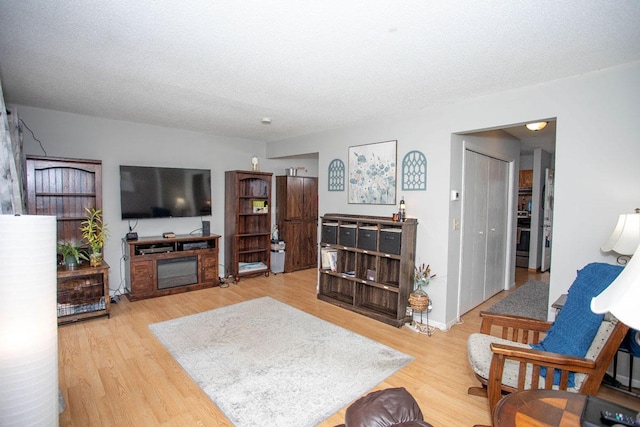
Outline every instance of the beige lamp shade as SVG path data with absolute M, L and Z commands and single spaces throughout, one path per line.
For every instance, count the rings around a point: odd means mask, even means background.
M 605 244 L 600 249 L 605 252 L 613 251 L 622 255 L 632 255 L 640 243 L 640 213 L 635 213 L 633 214 L 622 214 L 620 215 L 616 226 L 613 232 Z
M 634 255 L 616 279 L 601 293 L 592 299 L 591 304 L 591 310 L 595 313 L 604 313 L 609 312 L 625 324 L 634 329 L 640 329 L 640 245 L 635 251 Z

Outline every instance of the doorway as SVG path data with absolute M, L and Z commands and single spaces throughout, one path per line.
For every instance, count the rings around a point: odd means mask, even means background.
M 520 143 L 520 149 L 518 179 L 518 196 L 516 241 L 518 245 L 516 253 L 516 267 L 525 268 L 532 272 L 543 271 L 549 271 L 551 267 L 551 255 L 553 239 L 553 227 L 554 183 L 556 120 L 549 120 L 547 125 L 544 129 L 535 132 L 527 129 L 521 125 L 504 128 L 505 132 L 519 139 Z
M 507 232 L 504 238 L 505 247 L 503 283 L 498 291 L 510 288 L 515 285 L 517 241 L 518 179 L 520 167 L 530 162 L 530 169 L 536 169 L 536 180 L 540 172 L 544 178 L 545 171 L 538 166 L 539 159 L 546 156 L 548 164 L 553 169 L 555 146 L 555 119 L 549 119 L 548 129 L 534 133 L 525 128 L 524 123 L 491 130 L 456 134 L 452 134 L 451 159 L 452 174 L 450 182 L 451 198 L 449 217 L 450 228 L 448 265 L 449 271 L 458 273 L 450 276 L 453 281 L 450 294 L 447 298 L 457 310 L 458 319 L 472 303 L 467 302 L 465 283 L 468 276 L 463 276 L 463 257 L 464 249 L 473 239 L 467 241 L 470 235 L 463 236 L 463 230 L 469 218 L 464 211 L 465 200 L 471 198 L 465 189 L 465 157 L 467 148 L 489 156 L 506 161 L 509 165 L 508 190 L 508 202 L 504 210 L 507 216 Z M 532 240 L 543 234 L 543 217 L 541 212 L 538 222 L 531 221 L 531 231 L 527 237 Z M 541 194 L 535 203 L 536 209 L 543 204 Z M 546 255 L 550 255 L 551 240 L 549 240 Z M 542 257 L 542 245 L 539 245 L 536 249 Z M 534 168 L 534 152 L 537 148 L 539 153 L 535 157 L 536 166 Z M 529 268 L 519 269 L 527 273 Z M 522 161 L 523 156 L 530 156 Z M 539 267 L 532 272 L 540 271 Z M 457 196 L 461 188 L 460 197 Z

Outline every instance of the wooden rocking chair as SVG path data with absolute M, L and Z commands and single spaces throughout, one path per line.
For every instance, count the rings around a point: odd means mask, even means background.
M 581 358 L 531 349 L 528 344 L 538 344 L 552 323 L 538 320 L 485 312 L 481 312 L 482 321 L 480 334 L 472 334 L 468 342 L 469 357 L 476 376 L 482 385 L 469 388 L 468 394 L 487 396 L 489 400 L 489 407 L 491 412 L 504 393 L 530 389 L 556 389 L 589 394 L 596 394 L 605 373 L 627 332 L 628 327 L 614 318 L 608 317 L 602 323 L 585 357 Z M 560 382 L 554 386 L 554 375 L 540 376 L 540 367 L 559 370 Z M 482 347 L 489 348 L 490 361 L 478 362 L 483 357 L 479 353 Z M 574 386 L 569 388 L 569 372 L 574 372 Z M 490 334 L 497 329 L 500 337 Z
M 589 308 L 590 300 L 608 286 L 621 271 L 621 267 L 593 262 L 578 272 L 578 277 L 569 290 L 567 302 L 554 323 L 515 316 L 481 312 L 482 321 L 480 333 L 473 333 L 468 340 L 468 354 L 470 365 L 482 386 L 469 388 L 468 394 L 487 396 L 491 413 L 504 393 L 530 389 L 555 389 L 586 394 L 596 394 L 607 369 L 628 331 L 628 327 L 611 315 L 597 317 Z M 532 344 L 540 344 L 545 337 L 550 337 L 547 342 L 554 341 L 564 345 L 563 341 L 571 341 L 574 336 L 581 336 L 582 329 L 590 329 L 585 332 L 579 345 L 587 350 L 583 358 L 530 348 Z

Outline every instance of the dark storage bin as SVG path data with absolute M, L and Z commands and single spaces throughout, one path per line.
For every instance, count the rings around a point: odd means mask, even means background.
M 401 251 L 401 243 L 402 233 L 401 229 L 397 228 L 392 228 L 388 229 L 384 229 L 380 230 L 380 252 L 399 255 Z
M 343 225 L 340 225 L 339 238 L 339 244 L 344 246 L 355 247 L 356 245 L 356 233 L 357 229 L 355 224 L 347 224 Z
M 377 251 L 377 247 L 378 235 L 377 227 L 369 226 L 363 226 L 358 229 L 358 240 L 357 247 L 361 249 L 366 250 Z
M 329 244 L 337 244 L 337 235 L 338 223 L 322 223 L 322 229 L 321 242 Z

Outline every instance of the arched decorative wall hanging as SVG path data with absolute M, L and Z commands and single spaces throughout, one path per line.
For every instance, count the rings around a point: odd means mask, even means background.
M 427 164 L 427 160 L 425 155 L 419 151 L 414 150 L 406 154 L 403 159 L 402 166 L 402 191 L 422 191 L 426 190 Z
M 339 159 L 335 159 L 331 161 L 328 167 L 328 191 L 345 191 L 345 167 L 344 162 Z

